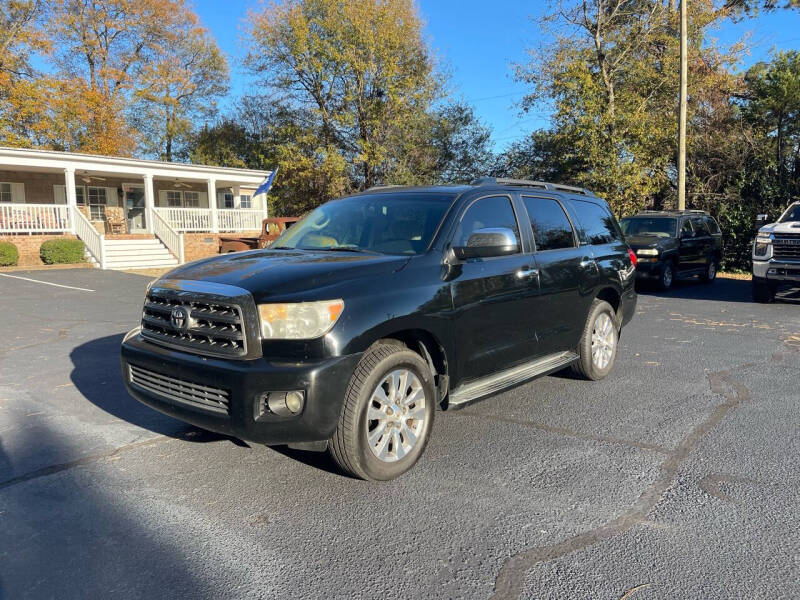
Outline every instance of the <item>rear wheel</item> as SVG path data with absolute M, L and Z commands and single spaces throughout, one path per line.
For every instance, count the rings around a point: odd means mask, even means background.
M 336 463 L 349 474 L 367 480 L 388 480 L 399 476 L 408 470 L 418 461 L 426 446 L 433 422 L 436 398 L 432 375 L 429 366 L 419 355 L 403 346 L 388 342 L 380 342 L 372 347 L 361 359 L 349 384 L 338 426 L 329 445 L 329 452 Z
M 776 286 L 765 279 L 754 277 L 752 281 L 752 292 L 753 300 L 758 303 L 770 303 L 774 301 L 776 290 Z
M 618 347 L 619 331 L 616 315 L 611 305 L 604 301 L 595 298 L 592 305 L 578 348 L 579 360 L 573 364 L 572 369 L 575 374 L 586 379 L 597 380 L 607 377 L 613 367 Z
M 714 281 L 716 277 L 717 273 L 717 265 L 716 261 L 713 257 L 709 257 L 706 268 L 706 270 L 701 277 L 701 280 L 706 283 L 710 283 Z

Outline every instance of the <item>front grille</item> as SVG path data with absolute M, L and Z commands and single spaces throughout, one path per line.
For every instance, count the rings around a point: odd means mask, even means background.
M 175 402 L 189 404 L 216 412 L 227 413 L 229 404 L 229 392 L 222 389 L 199 384 L 165 375 L 129 363 L 129 380 L 132 385 L 155 395 Z
M 783 238 L 776 238 L 773 243 L 773 256 L 778 259 L 800 259 L 800 235 L 797 239 Z M 786 236 L 790 234 L 782 234 Z
M 200 294 L 173 294 L 160 289 L 150 291 L 145 300 L 142 319 L 142 336 L 150 340 L 170 346 L 176 346 L 191 352 L 224 357 L 241 357 L 247 355 L 247 338 L 241 309 L 239 305 L 205 297 Z M 173 319 L 173 312 L 178 307 L 182 307 L 183 322 Z

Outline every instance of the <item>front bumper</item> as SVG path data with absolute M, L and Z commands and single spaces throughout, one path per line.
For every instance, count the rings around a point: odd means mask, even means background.
M 128 392 L 139 401 L 161 412 L 204 429 L 258 443 L 275 444 L 322 441 L 332 436 L 338 422 L 346 390 L 361 354 L 297 362 L 265 358 L 238 360 L 206 357 L 163 347 L 145 340 L 134 330 L 126 336 L 121 349 L 122 374 Z M 131 382 L 130 365 L 195 386 L 202 386 L 227 391 L 228 410 L 215 410 L 175 398 L 170 394 L 158 394 Z M 305 404 L 298 415 L 281 416 L 270 413 L 257 418 L 256 406 L 264 392 L 292 391 L 301 389 L 305 394 Z
M 663 262 L 660 257 L 637 257 L 637 263 L 636 268 L 637 278 L 659 278 L 661 275 L 661 271 L 663 264 Z M 652 258 L 656 260 L 651 262 Z
M 796 262 L 785 261 L 773 259 L 767 260 L 755 260 L 754 258 L 753 263 L 752 271 L 755 278 L 765 279 L 778 282 L 785 281 L 800 282 L 800 261 Z

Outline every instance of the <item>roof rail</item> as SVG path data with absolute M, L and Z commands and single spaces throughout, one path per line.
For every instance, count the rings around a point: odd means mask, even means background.
M 404 186 L 393 184 L 386 184 L 384 185 L 377 185 L 371 186 L 371 187 L 364 190 L 364 191 L 368 191 L 384 189 L 402 187 Z
M 662 210 L 648 209 L 646 210 L 641 210 L 636 214 L 661 214 L 665 213 L 684 214 L 700 214 L 704 215 L 708 213 L 704 210 L 696 209 L 664 209 Z
M 556 191 L 565 191 L 578 194 L 590 196 L 596 195 L 588 189 L 572 186 L 556 183 L 519 179 L 487 177 L 481 177 L 470 183 L 474 186 L 487 185 L 506 185 L 530 187 Z

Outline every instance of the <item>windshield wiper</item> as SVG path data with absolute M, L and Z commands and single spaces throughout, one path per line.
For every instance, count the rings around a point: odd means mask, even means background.
M 339 251 L 343 252 L 364 253 L 377 254 L 377 252 L 361 248 L 349 246 L 337 246 L 335 247 L 307 248 L 305 249 L 312 251 L 323 251 L 328 252 Z
M 295 250 L 300 248 L 289 247 L 287 246 L 272 246 L 267 249 L 280 250 Z

